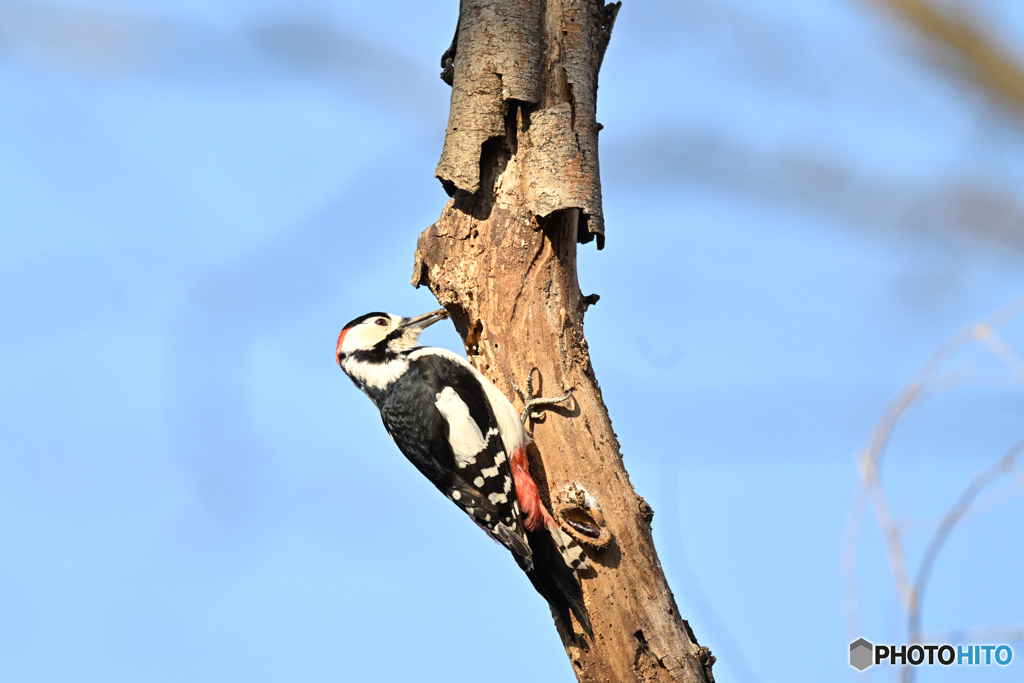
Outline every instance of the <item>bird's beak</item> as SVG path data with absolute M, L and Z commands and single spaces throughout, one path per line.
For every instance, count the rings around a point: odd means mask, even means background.
M 406 330 L 413 330 L 420 332 L 436 322 L 448 318 L 448 312 L 444 309 L 439 309 L 434 311 L 410 318 L 405 319 L 400 323 L 399 328 Z

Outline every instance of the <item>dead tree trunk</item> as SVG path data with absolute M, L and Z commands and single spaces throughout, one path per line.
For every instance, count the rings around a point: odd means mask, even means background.
M 587 547 L 595 568 L 582 578 L 595 636 L 590 644 L 559 631 L 579 681 L 623 682 L 712 681 L 710 651 L 698 645 L 687 623 L 681 618 L 654 548 L 650 527 L 653 511 L 631 486 L 591 363 L 583 330 L 583 315 L 596 298 L 581 296 L 576 273 L 576 242 L 604 241 L 595 116 L 598 73 L 620 3 L 605 5 L 602 0 L 462 0 L 455 42 L 442 59 L 443 77 L 453 88 L 446 139 L 436 174 L 452 197 L 437 221 L 419 237 L 412 284 L 426 284 L 450 313 L 473 365 L 512 397 L 511 382 L 522 385 L 535 365 L 544 383 L 534 389 L 551 397 L 573 387 L 573 400 L 564 408 L 555 408 L 533 425 L 536 449 L 531 449 L 531 471 L 563 528 Z M 601 530 L 597 539 L 579 533 L 566 520 L 591 522 Z

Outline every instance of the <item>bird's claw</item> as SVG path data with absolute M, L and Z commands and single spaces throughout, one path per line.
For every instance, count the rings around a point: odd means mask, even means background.
M 527 379 L 525 392 L 521 389 L 513 382 L 511 382 L 512 386 L 519 395 L 524 404 L 524 408 L 520 416 L 521 422 L 525 425 L 528 419 L 536 419 L 542 416 L 538 412 L 534 412 L 533 408 L 555 405 L 565 401 L 572 397 L 572 388 L 568 389 L 563 397 L 555 398 L 540 398 L 535 396 L 533 392 L 533 382 L 532 378 L 535 371 L 539 374 L 539 369 L 535 367 L 530 370 Z

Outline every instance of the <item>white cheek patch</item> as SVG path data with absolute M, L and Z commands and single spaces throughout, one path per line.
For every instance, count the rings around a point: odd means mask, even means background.
M 484 448 L 486 444 L 480 428 L 470 415 L 468 407 L 452 387 L 446 387 L 437 394 L 435 404 L 449 425 L 449 441 L 454 454 L 457 466 L 463 468 L 476 463 L 476 457 Z
M 339 351 L 350 353 L 356 350 L 370 348 L 385 338 L 390 327 L 373 325 L 361 324 L 350 329 L 346 332 Z

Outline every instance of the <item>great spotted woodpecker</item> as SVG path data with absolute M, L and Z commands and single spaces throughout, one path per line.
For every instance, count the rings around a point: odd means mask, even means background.
M 445 349 L 417 346 L 418 337 L 426 327 L 448 316 L 443 309 L 408 319 L 378 311 L 358 317 L 343 327 L 337 342 L 336 353 L 338 365 L 380 410 L 384 426 L 407 459 L 492 538 L 509 549 L 536 589 L 555 610 L 567 631 L 571 632 L 570 610 L 587 635 L 593 635 L 577 571 L 591 566 L 580 545 L 559 527 L 541 500 L 529 469 L 525 448 L 531 440 L 512 404 L 497 388 L 462 357 Z

